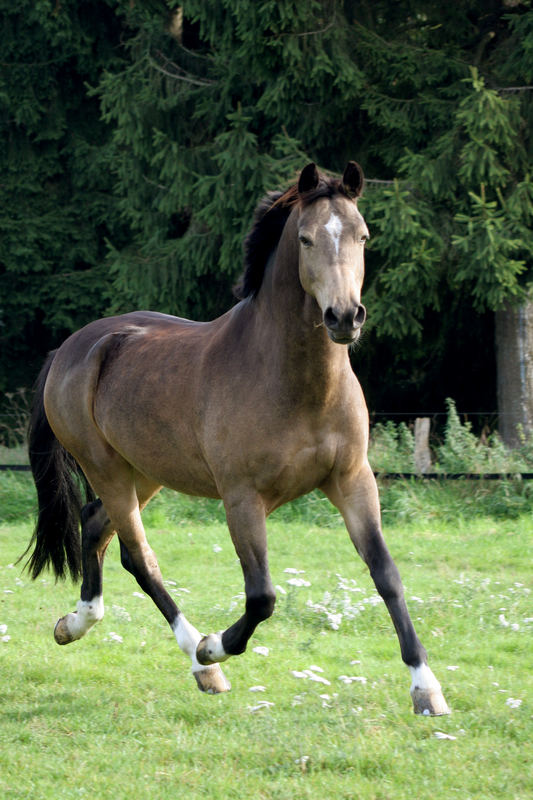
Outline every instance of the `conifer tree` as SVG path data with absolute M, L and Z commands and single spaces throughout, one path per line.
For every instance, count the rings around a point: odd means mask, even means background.
M 0 0 L 0 344 L 0 391 L 31 384 L 47 349 L 81 324 L 102 313 L 106 305 L 102 290 L 106 282 L 105 237 L 112 234 L 118 244 L 121 230 L 106 162 L 102 161 L 102 141 L 106 136 L 97 101 L 87 97 L 86 81 L 96 82 L 103 66 L 116 69 L 117 50 L 121 29 L 111 5 L 103 1 L 80 3 L 70 0 L 57 3 L 46 0 L 22 0 L 16 3 Z
M 468 390 L 459 364 L 448 354 L 469 351 L 456 343 L 458 332 L 481 343 L 468 365 L 490 365 L 493 347 L 479 331 L 492 328 L 488 314 L 525 300 L 531 275 L 531 150 L 533 18 L 530 0 L 466 0 L 458 4 L 423 0 L 262 0 L 44 0 L 0 1 L 3 17 L 0 87 L 1 116 L 0 257 L 0 387 L 19 385 L 27 341 L 36 341 L 35 354 L 93 316 L 144 307 L 205 319 L 223 311 L 231 301 L 230 287 L 241 270 L 242 242 L 258 198 L 267 190 L 286 185 L 308 159 L 339 173 L 349 158 L 357 158 L 369 178 L 361 206 L 372 232 L 365 295 L 371 332 L 356 358 L 372 404 L 384 403 L 398 388 L 417 406 Z

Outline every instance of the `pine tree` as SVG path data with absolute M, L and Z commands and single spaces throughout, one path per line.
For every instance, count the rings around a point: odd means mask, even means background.
M 104 236 L 112 234 L 118 242 L 121 231 L 111 194 L 112 186 L 101 158 L 102 139 L 106 136 L 96 100 L 88 100 L 84 82 L 96 81 L 103 64 L 110 68 L 115 64 L 120 28 L 110 5 L 105 2 L 82 3 L 23 0 L 15 4 L 0 0 L 1 19 L 0 54 L 0 137 L 0 339 L 1 343 L 0 390 L 30 383 L 47 348 L 64 335 L 102 312 L 106 304 L 101 291 L 106 280 Z
M 3 16 L 0 88 L 2 149 L 0 276 L 0 388 L 26 379 L 22 361 L 32 349 L 36 357 L 68 331 L 101 314 L 145 307 L 205 319 L 224 311 L 231 302 L 231 286 L 241 270 L 242 242 L 256 202 L 265 191 L 287 185 L 308 160 L 340 173 L 349 157 L 358 159 L 370 180 L 361 207 L 372 231 L 364 302 L 369 306 L 369 334 L 356 359 L 373 405 L 386 402 L 399 390 L 417 406 L 469 391 L 460 365 L 469 341 L 476 344 L 468 370 L 490 364 L 493 348 L 484 335 L 494 310 L 527 296 L 531 267 L 531 157 L 533 17 L 531 3 L 512 0 L 465 0 L 459 4 L 417 0 L 310 0 L 304 4 L 280 0 L 61 0 L 25 0 L 15 5 L 0 0 Z

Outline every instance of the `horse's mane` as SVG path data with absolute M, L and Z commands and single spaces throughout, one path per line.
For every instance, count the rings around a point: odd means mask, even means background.
M 332 197 L 336 195 L 350 196 L 343 187 L 341 180 L 321 175 L 318 186 L 310 191 L 300 194 L 296 183 L 284 192 L 278 191 L 270 192 L 260 201 L 255 210 L 252 226 L 244 242 L 244 272 L 233 290 L 234 294 L 239 300 L 256 297 L 261 287 L 268 259 L 279 241 L 287 220 L 294 206 L 299 204 L 303 208 L 321 197 Z

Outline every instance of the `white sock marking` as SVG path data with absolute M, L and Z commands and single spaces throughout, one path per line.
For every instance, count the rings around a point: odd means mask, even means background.
M 412 677 L 411 693 L 415 689 L 434 691 L 441 691 L 441 687 L 440 684 L 427 664 L 422 664 L 417 667 L 408 666 Z
M 196 656 L 196 651 L 198 644 L 203 637 L 194 626 L 188 621 L 183 613 L 180 613 L 177 618 L 172 627 L 174 633 L 179 647 L 191 659 L 193 672 L 204 670 L 206 667 L 198 662 Z
M 78 601 L 77 606 L 77 611 L 67 615 L 67 623 L 68 631 L 74 639 L 78 639 L 85 635 L 92 626 L 103 618 L 104 614 L 104 605 L 102 596 L 96 596 L 90 601 Z
M 335 249 L 336 255 L 339 255 L 340 239 L 343 228 L 342 223 L 340 219 L 336 214 L 332 213 L 329 220 L 326 224 L 325 227 L 329 234 L 333 242 Z

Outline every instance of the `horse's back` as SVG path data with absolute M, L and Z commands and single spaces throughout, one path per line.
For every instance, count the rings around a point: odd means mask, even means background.
M 153 312 L 140 311 L 94 321 L 70 336 L 56 352 L 45 387 L 45 406 L 47 417 L 58 439 L 83 464 L 97 453 L 99 459 L 106 452 L 120 455 L 140 472 L 162 483 L 171 483 L 170 465 L 164 465 L 165 460 L 175 463 L 178 455 L 174 447 L 179 439 L 182 455 L 190 465 L 195 461 L 199 493 L 216 494 L 216 488 L 201 459 L 194 436 L 194 380 L 199 345 L 212 323 L 202 323 Z M 183 485 L 183 491 L 191 491 L 193 486 Z

